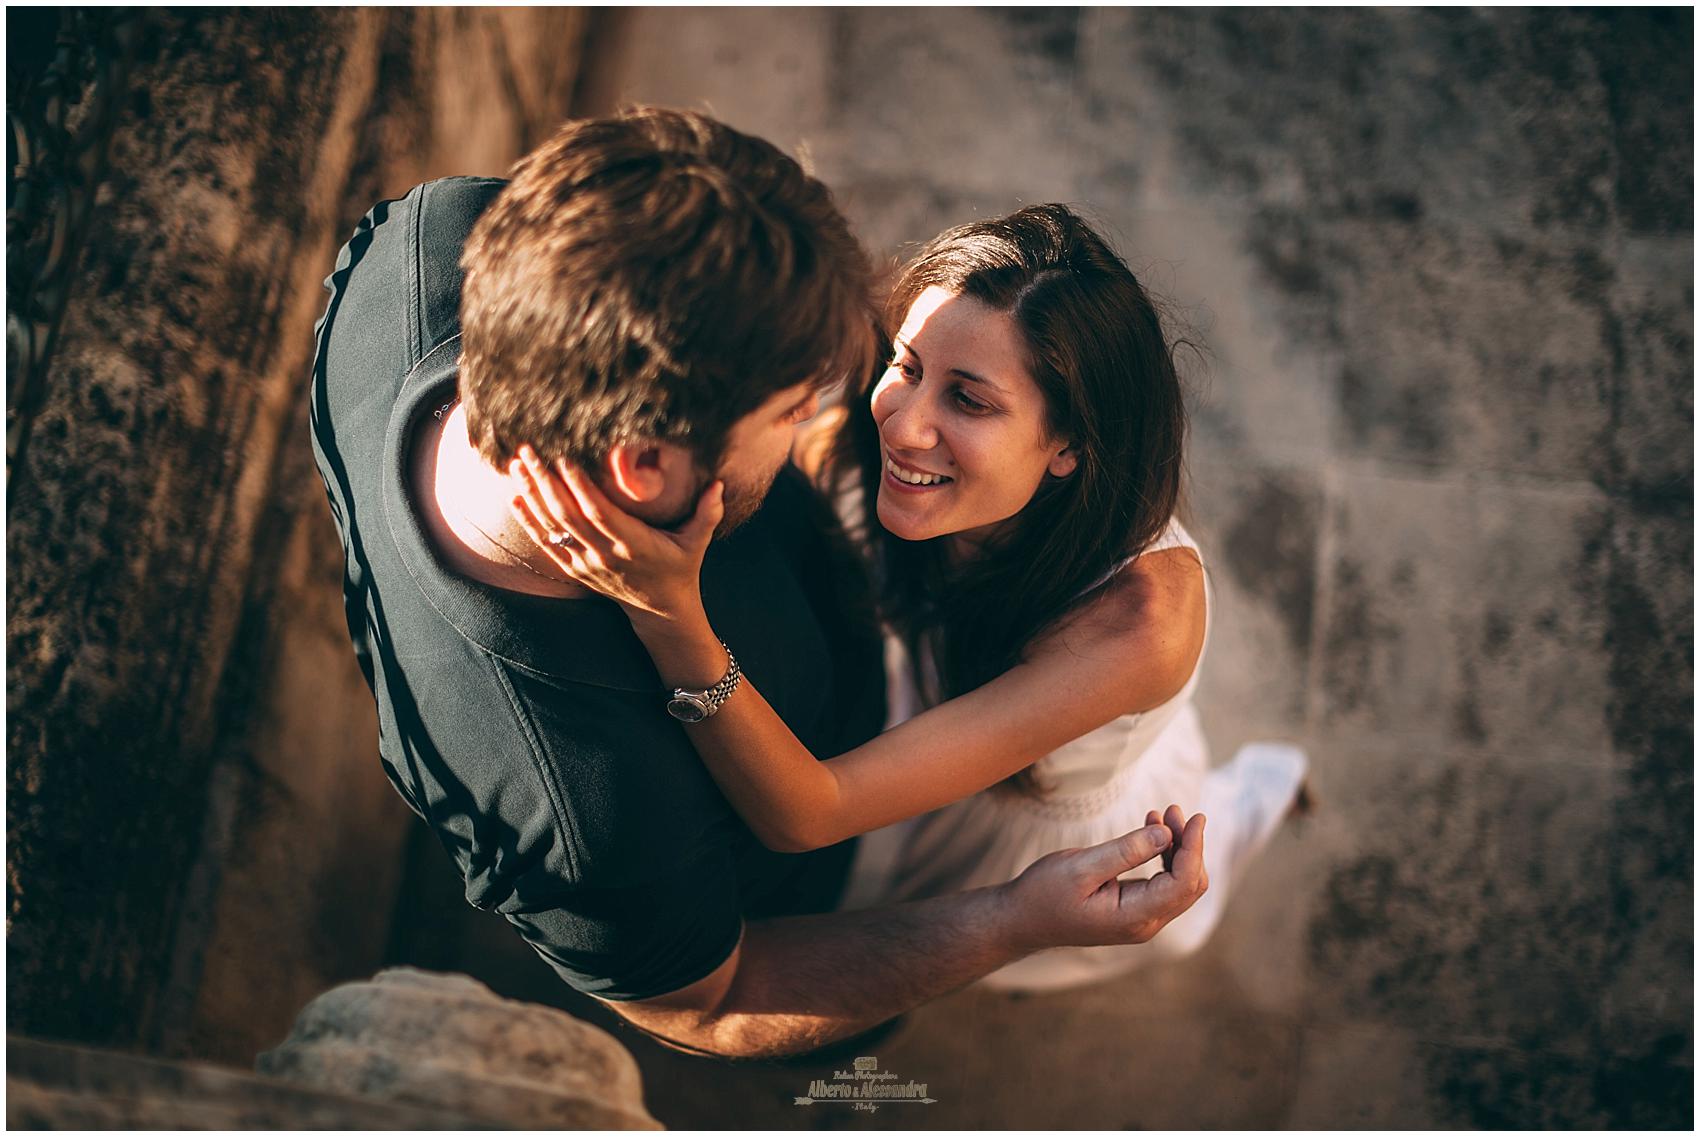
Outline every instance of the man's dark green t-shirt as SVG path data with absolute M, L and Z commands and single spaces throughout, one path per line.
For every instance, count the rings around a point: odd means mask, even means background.
M 492 179 L 452 178 L 428 183 L 367 213 L 325 283 L 332 296 L 320 322 L 310 406 L 314 451 L 345 552 L 344 599 L 354 648 L 378 703 L 380 757 L 398 792 L 435 831 L 464 873 L 468 902 L 501 913 L 570 985 L 606 1000 L 643 999 L 676 990 L 712 972 L 734 949 L 745 917 L 830 910 L 842 889 L 853 842 L 805 855 L 777 854 L 760 845 L 717 790 L 680 726 L 665 713 L 662 682 L 617 605 L 603 599 L 553 600 L 489 587 L 451 573 L 430 543 L 407 489 L 409 447 L 425 420 L 454 397 L 458 356 L 459 256 L 476 218 L 506 184 Z M 815 754 L 826 757 L 857 745 L 876 731 L 883 715 L 878 638 L 840 608 L 832 586 L 846 568 L 822 533 L 830 513 L 793 471 L 783 475 L 754 519 L 711 547 L 701 578 L 709 617 L 767 700 Z

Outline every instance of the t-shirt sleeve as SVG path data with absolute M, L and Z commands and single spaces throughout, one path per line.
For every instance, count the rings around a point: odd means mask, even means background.
M 722 850 L 679 865 L 675 870 L 653 879 L 604 888 L 575 888 L 554 908 L 503 913 L 542 959 L 576 990 L 609 1001 L 633 1001 L 674 992 L 710 974 L 731 955 L 742 933 L 737 878 L 729 851 Z

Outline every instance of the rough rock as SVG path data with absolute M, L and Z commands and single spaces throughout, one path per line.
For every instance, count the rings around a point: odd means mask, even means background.
M 644 1108 L 639 1070 L 629 1053 L 606 1032 L 556 1009 L 501 998 L 472 978 L 399 968 L 381 972 L 369 982 L 342 985 L 318 997 L 302 1011 L 289 1038 L 257 1060 L 259 1072 L 322 1090 L 445 1110 L 523 1129 L 660 1129 Z

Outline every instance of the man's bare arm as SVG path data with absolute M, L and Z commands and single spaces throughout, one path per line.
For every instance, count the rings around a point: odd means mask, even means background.
M 1050 854 L 1008 884 L 880 909 L 775 919 L 749 923 L 741 944 L 718 970 L 690 987 L 653 1000 L 609 1004 L 640 1028 L 687 1046 L 727 1057 L 766 1057 L 805 1052 L 849 1036 L 963 986 L 1033 951 L 1058 946 L 1146 942 L 1207 888 L 1202 862 L 1203 816 L 1182 824 L 1180 809 L 1172 807 L 1164 821 L 1095 847 Z M 1174 845 L 1172 869 L 1145 880 L 1118 882 L 1119 874 Z

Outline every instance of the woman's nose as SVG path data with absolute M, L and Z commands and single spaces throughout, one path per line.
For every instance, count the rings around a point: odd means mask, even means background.
M 930 449 L 938 444 L 938 435 L 929 410 L 929 400 L 919 391 L 906 385 L 896 385 L 879 393 L 880 402 L 890 409 L 881 423 L 881 435 L 889 446 L 909 450 L 921 451 Z

